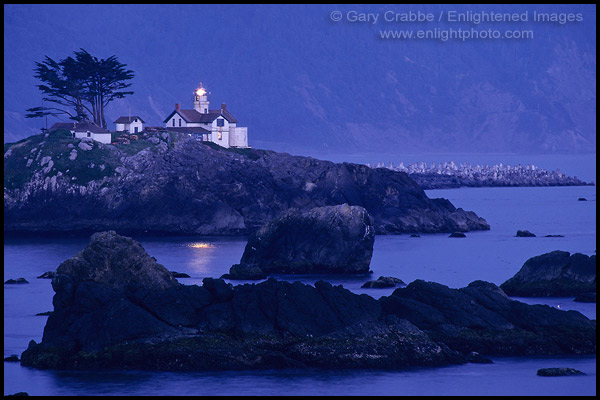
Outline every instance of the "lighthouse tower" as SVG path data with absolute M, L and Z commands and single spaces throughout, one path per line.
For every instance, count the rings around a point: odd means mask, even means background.
M 202 114 L 207 114 L 209 109 L 209 102 L 207 98 L 207 91 L 202 87 L 202 83 L 200 83 L 198 88 L 194 92 L 194 100 L 193 104 L 195 110 Z

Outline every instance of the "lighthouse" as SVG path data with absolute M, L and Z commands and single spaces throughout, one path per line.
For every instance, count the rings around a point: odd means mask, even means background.
M 209 114 L 209 102 L 207 98 L 207 91 L 202 87 L 202 83 L 200 83 L 198 88 L 194 92 L 194 100 L 193 105 L 195 110 L 201 114 Z

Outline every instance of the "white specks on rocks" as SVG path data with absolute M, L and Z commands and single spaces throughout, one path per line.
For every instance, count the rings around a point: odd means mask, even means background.
M 76 149 L 72 149 L 69 155 L 69 160 L 73 161 L 74 160 L 77 158 L 77 154 L 78 154 Z

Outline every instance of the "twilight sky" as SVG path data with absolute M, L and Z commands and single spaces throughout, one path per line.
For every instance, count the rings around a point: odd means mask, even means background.
M 241 126 L 249 126 L 249 143 L 255 147 L 298 152 L 305 150 L 396 152 L 426 152 L 595 153 L 596 137 L 596 5 L 117 5 L 4 5 L 4 142 L 12 142 L 38 132 L 44 121 L 24 119 L 25 109 L 41 105 L 41 96 L 32 73 L 36 62 L 47 56 L 59 60 L 82 48 L 103 59 L 113 55 L 135 72 L 132 89 L 136 94 L 113 103 L 107 110 L 110 123 L 122 115 L 138 115 L 157 127 L 179 102 L 183 108 L 192 108 L 192 92 L 200 81 L 209 89 L 212 107 L 225 102 Z M 477 21 L 494 13 L 510 14 L 512 21 Z M 428 39 L 394 39 L 388 35 L 408 34 L 430 34 Z M 418 15 L 433 20 L 408 22 L 403 19 Z M 506 35 L 531 36 L 508 40 Z

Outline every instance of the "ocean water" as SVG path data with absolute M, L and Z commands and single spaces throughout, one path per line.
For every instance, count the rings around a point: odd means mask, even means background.
M 492 357 L 494 365 L 470 364 L 437 368 L 417 368 L 399 371 L 344 371 L 308 370 L 176 373 L 136 371 L 44 371 L 23 367 L 18 363 L 4 363 L 4 395 L 24 391 L 33 395 L 596 395 L 596 359 L 594 355 L 582 357 Z M 468 188 L 427 191 L 428 197 L 446 197 L 457 207 L 474 211 L 491 225 L 491 231 L 468 232 L 466 238 L 449 238 L 447 234 L 423 234 L 415 239 L 407 235 L 376 236 L 370 275 L 347 277 L 336 275 L 323 276 L 277 277 L 312 284 L 320 278 L 341 285 L 357 293 L 366 293 L 377 298 L 390 294 L 394 289 L 360 289 L 363 282 L 382 276 L 395 276 L 408 283 L 416 279 L 438 282 L 454 288 L 463 287 L 476 279 L 500 284 L 514 275 L 528 258 L 555 250 L 594 254 L 596 249 L 596 187 L 581 187 L 521 188 Z M 52 291 L 49 279 L 35 279 L 78 252 L 87 244 L 88 238 L 4 238 L 4 280 L 25 277 L 30 284 L 4 286 L 4 356 L 22 353 L 31 339 L 40 342 L 47 317 L 34 314 L 52 310 Z M 203 277 L 219 277 L 241 258 L 246 238 L 190 237 L 138 237 L 144 248 L 168 269 L 189 274 L 192 278 L 178 279 L 183 284 L 201 284 Z M 596 304 L 574 302 L 572 298 L 515 298 L 530 304 L 547 304 L 565 310 L 576 310 L 591 318 L 596 319 Z M 587 376 L 550 378 L 536 376 L 536 370 L 547 367 L 572 367 L 585 372 Z M 518 229 L 526 229 L 536 234 L 535 238 L 516 238 Z M 549 234 L 559 234 L 565 237 L 543 237 Z M 583 196 L 589 201 L 576 201 Z

